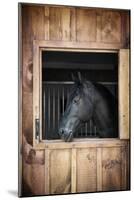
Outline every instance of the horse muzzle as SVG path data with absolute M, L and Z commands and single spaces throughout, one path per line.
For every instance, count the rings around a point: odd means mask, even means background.
M 62 139 L 66 142 L 71 142 L 73 138 L 73 134 L 72 130 L 65 129 L 61 128 L 59 131 L 59 134 L 61 138 Z

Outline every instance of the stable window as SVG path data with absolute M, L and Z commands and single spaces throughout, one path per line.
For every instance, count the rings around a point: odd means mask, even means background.
M 34 75 L 33 84 L 34 90 L 33 99 L 33 109 L 34 115 L 33 119 L 34 129 L 34 139 L 35 143 L 51 140 L 55 141 L 60 140 L 58 132 L 59 126 L 59 122 L 65 111 L 66 105 L 69 95 L 71 88 L 74 83 L 72 79 L 72 75 L 73 73 L 76 77 L 79 72 L 83 78 L 92 82 L 100 83 L 106 87 L 109 91 L 115 98 L 118 103 L 116 107 L 118 114 L 117 122 L 118 126 L 118 138 L 125 138 L 128 133 L 124 133 L 123 126 L 128 119 L 128 114 L 123 114 L 125 113 L 124 106 L 121 105 L 122 98 L 120 95 L 123 89 L 122 85 L 126 86 L 121 77 L 128 76 L 128 71 L 126 70 L 128 67 L 128 50 L 103 50 L 67 48 L 47 47 L 43 46 L 42 43 L 35 42 L 34 46 Z M 98 138 L 98 132 L 97 128 L 92 120 L 89 120 L 89 122 L 84 124 L 76 133 L 73 138 Z M 126 62 L 127 67 L 121 68 L 120 65 L 124 64 Z M 124 61 L 124 55 L 127 60 Z M 125 81 L 128 81 L 128 78 L 125 78 Z M 126 76 L 124 72 L 127 72 Z

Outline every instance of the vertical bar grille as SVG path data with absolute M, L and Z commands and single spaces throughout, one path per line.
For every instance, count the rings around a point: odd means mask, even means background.
M 43 98 L 44 96 L 43 103 L 43 131 L 42 135 L 43 139 L 55 139 L 59 138 L 58 134 L 59 122 L 61 118 L 64 114 L 65 109 L 67 101 L 69 97 L 69 93 L 70 89 L 72 86 L 73 82 L 44 82 L 43 85 Z M 78 130 L 74 136 L 75 137 L 79 138 L 88 137 L 97 137 L 97 132 L 96 128 L 93 123 L 91 119 L 90 121 L 86 123 Z

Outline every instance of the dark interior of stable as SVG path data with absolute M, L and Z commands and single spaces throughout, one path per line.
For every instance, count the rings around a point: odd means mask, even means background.
M 68 99 L 70 89 L 73 84 L 72 72 L 76 77 L 79 71 L 83 78 L 92 82 L 99 83 L 103 84 L 115 97 L 118 102 L 118 53 L 108 52 L 89 52 L 55 51 L 42 51 L 42 112 L 42 139 L 58 139 L 60 138 L 58 134 L 59 121 L 64 113 L 66 107 L 67 97 Z M 98 137 L 97 129 L 91 120 L 80 128 L 74 136 L 76 138 L 91 138 Z

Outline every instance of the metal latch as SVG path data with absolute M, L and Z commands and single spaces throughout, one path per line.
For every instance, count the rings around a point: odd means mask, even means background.
M 39 119 L 35 119 L 35 136 L 38 141 L 39 141 L 40 131 L 40 123 Z

